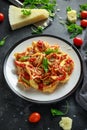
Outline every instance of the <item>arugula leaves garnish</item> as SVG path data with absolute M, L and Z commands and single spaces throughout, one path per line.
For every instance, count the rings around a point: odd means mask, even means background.
M 54 13 L 56 5 L 56 0 L 24 0 L 23 4 L 25 8 L 26 5 L 29 5 L 29 8 L 38 8 L 41 9 L 39 8 L 47 9 L 50 15 L 50 17 L 53 17 L 54 15 Z
M 80 26 L 76 24 L 71 24 L 67 26 L 67 29 L 70 34 L 71 32 L 71 34 L 70 38 L 74 38 L 75 37 L 79 34 L 82 34 L 83 28 Z
M 43 59 L 43 63 L 42 64 L 45 72 L 48 72 L 48 59 L 44 57 Z
M 80 11 L 87 10 L 87 3 L 79 5 L 80 7 Z
M 69 5 L 66 9 L 66 12 L 73 10 L 72 9 Z
M 68 113 L 69 105 L 68 107 L 68 102 L 66 102 L 66 108 L 65 112 L 59 111 L 61 110 L 51 108 L 51 112 L 52 116 L 59 116 L 66 115 Z
M 0 40 L 0 46 L 3 46 L 5 44 L 7 36 L 5 37 Z
M 39 34 L 43 32 L 44 28 L 42 26 L 38 26 L 36 29 L 32 28 L 32 34 Z
M 31 14 L 31 10 L 22 9 L 21 12 L 24 14 L 22 15 L 29 16 Z

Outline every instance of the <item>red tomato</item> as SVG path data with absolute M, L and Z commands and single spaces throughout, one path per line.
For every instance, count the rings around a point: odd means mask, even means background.
M 79 47 L 80 46 L 83 44 L 83 40 L 81 38 L 77 37 L 76 36 L 73 40 L 74 45 Z
M 34 62 L 36 59 L 37 58 L 33 58 L 33 57 L 29 59 L 30 62 Z
M 43 46 L 43 41 L 39 40 L 37 43 L 37 46 L 42 48 Z
M 34 123 L 36 123 L 40 121 L 41 117 L 41 116 L 38 112 L 34 112 L 30 114 L 29 119 L 28 117 L 29 122 Z
M 45 86 L 41 83 L 40 85 L 39 83 L 39 89 L 42 90 L 43 90 L 43 86 Z
M 82 11 L 81 14 L 80 14 L 82 19 L 83 19 L 87 18 L 87 11 Z
M 0 13 L 0 22 L 4 21 L 4 14 L 2 13 Z
M 80 23 L 82 27 L 87 27 L 87 20 L 86 19 L 83 19 L 83 21 L 82 19 Z

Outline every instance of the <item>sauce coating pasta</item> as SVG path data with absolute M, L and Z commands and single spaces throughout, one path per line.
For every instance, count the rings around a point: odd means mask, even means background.
M 35 89 L 39 90 L 45 93 L 46 92 L 51 93 L 58 88 L 58 86 L 61 82 L 61 84 L 66 83 L 69 79 L 71 74 L 72 74 L 74 67 L 74 62 L 70 56 L 61 50 L 60 46 L 57 44 L 50 45 L 50 44 L 44 41 L 38 40 L 40 41 L 34 41 L 32 42 L 32 46 L 28 47 L 25 51 L 20 53 L 16 53 L 14 54 L 15 58 L 14 62 L 17 69 L 18 80 L 18 84 L 19 83 L 25 86 L 25 88 L 29 88 L 31 87 Z

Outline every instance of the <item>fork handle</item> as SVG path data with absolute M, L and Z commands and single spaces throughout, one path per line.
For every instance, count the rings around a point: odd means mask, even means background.
M 7 0 L 16 6 L 19 7 L 23 7 L 23 3 L 18 0 Z

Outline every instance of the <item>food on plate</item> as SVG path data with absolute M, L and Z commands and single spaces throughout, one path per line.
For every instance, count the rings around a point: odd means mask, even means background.
M 34 112 L 30 114 L 28 120 L 30 121 L 28 122 L 35 123 L 36 123 L 40 121 L 41 117 L 40 113 L 36 112 Z
M 72 128 L 72 119 L 68 117 L 62 117 L 60 122 L 59 123 L 60 127 L 64 128 L 62 129 L 65 130 L 71 130 Z
M 15 57 L 14 62 L 17 69 L 18 79 L 18 83 L 19 83 L 25 86 L 25 88 L 31 88 L 31 87 L 37 90 L 39 90 L 43 92 L 44 93 L 46 92 L 51 93 L 57 88 L 59 84 L 63 84 L 67 82 L 69 79 L 71 74 L 72 74 L 74 67 L 74 62 L 70 56 L 67 53 L 63 52 L 58 44 L 55 44 L 51 45 L 47 42 L 40 40 L 36 41 L 34 41 L 32 42 L 32 46 L 27 47 L 25 51 L 21 52 L 18 52 L 14 54 Z
M 70 23 L 75 23 L 77 20 L 77 14 L 76 10 L 70 10 L 72 11 L 67 11 L 67 17 L 68 21 L 72 22 Z
M 16 7 L 12 5 L 10 5 L 9 10 L 9 22 L 12 29 L 13 30 L 15 30 L 22 27 L 35 23 L 46 19 L 49 17 L 49 12 L 45 9 L 25 9 Z M 28 14 L 29 11 L 31 13 L 28 15 L 24 15 L 24 13 Z

